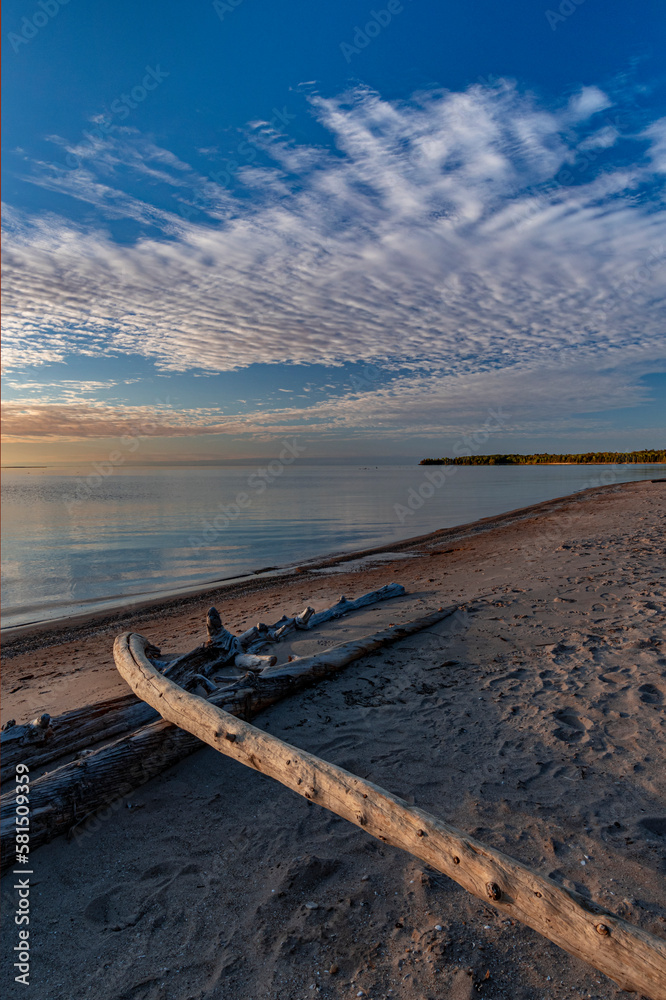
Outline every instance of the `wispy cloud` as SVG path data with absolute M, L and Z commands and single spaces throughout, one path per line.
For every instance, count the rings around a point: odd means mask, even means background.
M 458 405 L 489 393 L 557 392 L 566 396 L 568 412 L 625 404 L 640 395 L 626 373 L 639 373 L 663 355 L 663 268 L 651 266 L 649 280 L 633 282 L 631 294 L 619 298 L 615 291 L 648 260 L 666 259 L 666 231 L 658 173 L 664 169 L 666 122 L 662 120 L 622 138 L 603 118 L 613 102 L 597 87 L 586 87 L 559 108 L 547 108 L 509 83 L 454 92 L 422 93 L 409 102 L 392 103 L 363 88 L 334 99 L 312 98 L 312 110 L 334 139 L 338 152 L 300 146 L 275 135 L 265 143 L 274 164 L 241 168 L 237 176 L 254 190 L 252 201 L 238 197 L 131 130 L 119 130 L 96 148 L 78 145 L 81 168 L 73 171 L 35 163 L 31 181 L 94 205 L 100 217 L 132 219 L 145 233 L 134 244 L 119 244 L 102 228 L 84 228 L 55 215 L 32 219 L 9 212 L 5 242 L 5 366 L 11 370 L 81 354 L 133 353 L 150 359 L 163 371 L 220 372 L 260 363 L 341 364 L 362 359 L 415 372 L 392 386 L 309 407 L 217 421 L 211 412 L 164 424 L 164 433 L 260 433 L 309 423 L 317 429 L 433 427 Z M 126 172 L 187 199 L 206 185 L 206 209 L 192 220 L 127 192 L 120 182 Z M 93 410 L 53 414 L 61 433 L 89 435 L 88 428 L 117 427 L 120 415 Z M 18 435 L 52 433 L 38 407 L 29 413 L 11 410 L 10 425 Z M 635 166 L 615 165 L 603 157 L 620 141 L 631 144 Z
M 647 392 L 636 384 L 634 374 L 640 367 L 640 356 L 633 355 L 634 369 L 599 373 L 592 382 L 579 364 L 552 364 L 539 371 L 517 367 L 468 374 L 465 378 L 443 374 L 397 378 L 391 385 L 367 391 L 349 392 L 335 398 L 304 406 L 269 407 L 238 415 L 225 413 L 218 407 L 174 408 L 167 404 L 131 406 L 90 400 L 72 395 L 65 401 L 44 400 L 28 397 L 2 403 L 3 440 L 28 441 L 44 438 L 63 440 L 140 435 L 147 437 L 183 437 L 205 435 L 221 435 L 266 440 L 289 433 L 312 434 L 322 438 L 370 433 L 375 438 L 408 438 L 412 436 L 441 439 L 442 435 L 459 433 L 461 427 L 473 424 L 489 406 L 509 406 L 502 423 L 506 431 L 518 433 L 528 430 L 533 434 L 547 429 L 563 414 L 593 413 L 612 406 L 636 406 L 645 401 Z M 580 420 L 568 423 L 580 429 Z
M 6 382 L 7 387 L 37 397 L 40 402 L 67 401 L 78 399 L 97 392 L 117 386 L 118 382 L 111 380 L 104 381 L 92 380 L 85 381 L 79 380 L 41 381 L 19 380 L 8 378 Z

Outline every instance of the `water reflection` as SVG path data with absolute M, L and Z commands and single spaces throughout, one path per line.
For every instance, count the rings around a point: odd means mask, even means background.
M 460 467 L 440 486 L 424 488 L 424 467 L 290 467 L 262 491 L 253 486 L 252 470 L 245 467 L 223 468 L 119 469 L 92 488 L 83 489 L 89 470 L 5 471 L 2 486 L 3 524 L 3 626 L 52 617 L 99 606 L 105 601 L 204 583 L 321 555 L 394 541 L 535 503 L 594 485 L 603 474 L 618 482 L 656 477 L 660 467 L 636 466 L 618 471 L 611 467 L 567 466 L 545 467 Z

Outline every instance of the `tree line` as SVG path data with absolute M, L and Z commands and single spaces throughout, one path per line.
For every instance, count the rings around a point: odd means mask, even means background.
M 447 465 L 535 465 L 558 464 L 643 464 L 666 463 L 666 449 L 646 449 L 644 450 L 621 453 L 617 452 L 596 452 L 561 454 L 539 453 L 526 455 L 516 454 L 469 455 L 453 458 L 427 458 L 420 461 L 420 465 L 442 464 Z

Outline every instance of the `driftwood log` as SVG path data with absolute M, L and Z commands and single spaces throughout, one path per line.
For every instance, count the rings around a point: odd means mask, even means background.
M 299 615 L 293 618 L 285 617 L 266 631 L 266 626 L 259 624 L 241 635 L 240 639 L 245 649 L 251 651 L 263 647 L 264 643 L 278 641 L 294 630 L 314 628 L 328 621 L 339 619 L 351 612 L 381 601 L 404 595 L 406 591 L 401 584 L 393 583 L 385 586 L 376 591 L 372 591 L 352 601 L 349 600 L 343 595 L 335 605 L 316 613 L 311 608 L 307 608 Z
M 110 805 L 201 746 L 196 737 L 162 720 L 158 720 L 50 772 L 31 783 L 30 798 L 31 815 L 30 842 L 32 851 L 57 836 L 78 827 L 96 811 Z M 453 606 L 360 639 L 332 647 L 315 656 L 298 659 L 284 665 L 283 672 L 273 666 L 260 674 L 251 673 L 215 691 L 209 700 L 232 714 L 249 718 L 278 701 L 341 669 L 366 654 L 430 627 L 453 614 L 458 608 Z M 0 819 L 1 871 L 5 871 L 14 861 L 15 802 L 13 792 L 9 791 L 0 797 Z M 145 651 L 154 649 L 146 638 L 140 637 Z
M 653 1000 L 666 1000 L 666 942 L 631 924 L 502 853 L 491 848 L 385 790 L 315 756 L 294 747 L 238 719 L 214 705 L 186 691 L 158 673 L 145 654 L 146 639 L 128 632 L 115 640 L 114 655 L 117 669 L 137 695 L 158 710 L 164 719 L 184 729 L 223 754 L 273 778 L 300 795 L 348 820 L 383 842 L 405 850 L 456 881 L 469 892 L 534 930 L 613 979 L 625 990 L 640 992 Z
M 0 783 L 13 778 L 17 763 L 26 763 L 34 771 L 67 754 L 75 753 L 103 740 L 109 741 L 116 736 L 144 725 L 158 717 L 157 713 L 133 694 L 112 698 L 65 713 L 53 719 L 47 715 L 23 725 L 14 725 L 3 730 L 0 739 Z
M 132 694 L 95 703 L 53 718 L 47 715 L 23 725 L 8 724 L 0 734 L 0 783 L 13 778 L 16 764 L 25 763 L 33 772 L 68 754 L 73 754 L 137 729 L 157 718 L 157 714 Z M 172 660 L 160 659 L 159 649 L 151 656 L 156 665 L 163 666 L 165 674 L 184 686 L 190 681 L 201 683 L 212 694 L 216 688 L 205 680 L 217 669 L 225 667 L 232 660 L 239 672 L 260 671 L 276 662 L 276 655 L 262 655 L 260 651 L 297 630 L 309 630 L 328 621 L 341 618 L 363 607 L 404 595 L 405 588 L 395 582 L 351 601 L 343 597 L 335 604 L 317 613 L 311 607 L 292 617 L 284 616 L 272 625 L 259 624 L 236 637 L 223 628 L 218 610 L 211 608 L 207 616 L 208 642 Z M 230 650 L 234 638 L 240 645 Z

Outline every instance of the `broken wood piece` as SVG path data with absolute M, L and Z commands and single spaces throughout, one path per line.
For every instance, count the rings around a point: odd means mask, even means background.
M 303 612 L 295 617 L 294 622 L 297 629 L 305 629 L 310 627 L 310 619 L 315 615 L 315 609 L 307 605 Z
M 51 717 L 47 712 L 25 724 L 17 725 L 14 719 L 8 720 L 2 727 L 2 737 L 3 743 L 8 743 L 21 741 L 25 745 L 43 745 L 53 738 L 53 730 L 51 724 Z
M 237 654 L 242 652 L 243 648 L 239 638 L 228 630 L 223 626 L 217 608 L 211 607 L 207 614 L 207 623 L 208 645 L 214 648 L 217 653 L 221 656 L 227 655 L 230 658 Z
M 182 728 L 220 752 L 276 780 L 302 796 L 344 818 L 385 843 L 405 850 L 451 878 L 473 895 L 523 923 L 608 976 L 626 990 L 639 992 L 653 1000 L 666 1000 L 666 941 L 626 922 L 609 911 L 470 836 L 379 787 L 232 716 L 216 706 L 185 691 L 159 673 L 144 654 L 146 639 L 130 632 L 115 639 L 114 656 L 118 670 L 139 697 L 155 707 L 166 720 Z
M 252 652 L 262 648 L 265 643 L 279 641 L 286 635 L 298 629 L 307 629 L 311 618 L 315 613 L 314 608 L 307 606 L 300 614 L 293 617 L 284 616 L 272 626 L 260 623 L 238 636 L 244 649 Z
M 275 639 L 279 641 L 287 634 L 298 629 L 306 629 L 310 620 L 315 613 L 315 609 L 308 605 L 301 614 L 293 618 L 289 619 L 275 631 Z
M 80 818 L 107 806 L 198 748 L 200 744 L 194 737 L 158 720 L 97 749 L 82 759 L 65 764 L 31 783 L 31 851 L 82 822 Z M 336 672 L 363 655 L 362 640 L 333 647 L 319 654 L 316 665 L 309 673 L 300 669 L 292 676 L 265 676 L 265 671 L 259 674 L 247 673 L 236 681 L 218 689 L 209 700 L 214 704 L 223 706 L 227 712 L 250 718 L 269 706 L 328 675 Z M 0 796 L 0 827 L 1 867 L 3 872 L 13 862 L 15 803 L 12 791 Z M 381 645 L 390 645 L 404 637 L 428 628 L 455 613 L 458 607 L 452 606 L 382 633 Z M 368 648 L 377 648 L 375 635 L 366 636 Z M 147 655 L 154 649 L 143 636 Z M 330 658 L 330 666 L 326 669 L 326 658 Z
M 246 653 L 236 655 L 234 659 L 234 665 L 239 668 L 247 670 L 261 671 L 277 663 L 277 655 L 261 655 Z
M 207 633 L 209 642 L 213 640 L 216 634 L 221 631 L 223 627 L 220 615 L 215 607 L 211 607 L 207 614 Z

